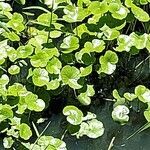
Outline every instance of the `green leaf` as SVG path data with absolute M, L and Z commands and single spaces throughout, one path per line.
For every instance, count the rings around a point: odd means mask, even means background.
M 53 79 L 55 80 L 52 80 L 46 84 L 47 88 L 47 90 L 53 90 L 57 89 L 60 85 L 60 83 L 58 79 Z
M 80 75 L 82 77 L 84 77 L 89 75 L 90 73 L 91 75 L 92 69 L 92 65 L 90 65 L 84 68 L 82 66 L 80 69 L 81 74 L 80 72 Z
M 94 14 L 99 14 L 99 16 L 107 12 L 108 10 L 108 5 L 106 1 L 98 2 L 100 1 L 92 1 L 89 6 L 88 8 L 91 13 Z
M 146 89 L 146 87 L 142 85 L 138 85 L 135 89 L 135 94 L 138 96 L 140 96 L 145 93 Z
M 91 65 L 95 63 L 96 61 L 96 59 L 94 53 L 92 54 L 84 53 L 82 57 L 82 63 L 86 65 Z
M 131 8 L 131 10 L 135 17 L 136 18 L 140 21 L 143 22 L 148 22 L 150 19 L 149 14 L 139 7 L 135 6 L 137 5 L 132 5 Z
M 14 142 L 15 141 L 11 138 L 13 137 L 5 137 L 3 140 L 3 142 L 4 148 L 8 149 L 11 148 Z
M 89 112 L 87 112 L 87 114 L 83 119 L 83 121 L 92 120 L 90 119 L 95 119 L 96 118 L 96 114 Z
M 11 5 L 8 3 L 1 1 L 0 4 L 0 10 L 3 12 L 7 12 L 12 11 Z
M 108 52 L 107 50 L 103 58 L 106 58 L 104 59 L 112 64 L 116 64 L 118 61 L 118 57 L 116 53 L 112 51 L 108 50 Z M 102 59 L 102 58 L 101 57 L 101 59 Z
M 68 84 L 71 88 L 75 89 L 79 89 L 83 87 L 79 84 L 78 84 L 76 79 L 69 79 Z
M 127 122 L 129 121 L 129 115 L 128 117 L 129 111 L 128 107 L 127 107 L 124 105 L 119 105 L 115 107 L 112 112 L 112 116 L 113 120 L 117 121 L 121 123 L 123 125 Z
M 87 7 L 91 2 L 90 0 L 78 0 L 78 1 L 77 5 L 81 7 L 83 6 L 84 3 Z
M 148 52 L 150 52 L 150 35 L 148 35 L 147 38 L 146 45 L 146 49 L 147 47 Z
M 145 112 L 144 110 L 144 116 L 149 123 L 150 121 L 150 110 L 146 110 Z
M 117 38 L 120 34 L 120 32 L 113 28 L 111 28 L 113 29 L 109 28 L 106 24 L 101 28 L 100 29 L 103 33 L 105 37 L 103 38 L 106 40 L 113 40 Z
M 45 51 L 41 51 L 36 54 L 30 57 L 31 58 L 30 61 L 31 62 L 32 66 L 37 67 L 45 67 L 47 64 L 49 60 L 49 56 Z
M 88 33 L 90 35 L 95 35 L 98 33 L 94 32 L 90 32 L 87 27 L 86 24 L 83 23 L 81 24 L 74 29 L 73 32 L 79 36 L 80 38 L 81 40 L 81 38 L 84 33 Z
M 83 19 L 89 15 L 89 12 L 87 8 L 77 7 L 76 7 L 72 5 L 67 5 L 63 10 L 65 14 L 63 17 L 63 18 L 66 22 L 70 22 L 69 23 L 82 21 Z
M 38 96 L 30 92 L 29 91 L 26 95 L 25 93 L 24 99 L 25 97 L 25 103 L 26 103 L 29 110 L 33 110 L 38 112 L 43 110 L 45 107 L 45 103 L 42 99 L 38 99 Z
M 80 103 L 84 105 L 90 105 L 91 101 L 91 98 L 89 96 L 88 97 L 86 93 L 81 93 L 81 94 L 77 96 L 79 97 L 77 97 Z
M 7 54 L 11 62 L 12 61 L 13 62 L 18 58 L 17 53 L 17 52 L 14 48 L 10 47 L 11 48 L 7 49 Z
M 23 123 L 19 126 L 19 131 L 20 137 L 24 139 L 24 140 L 28 140 L 32 135 L 32 132 L 30 128 L 27 124 Z
M 67 83 L 69 79 L 79 79 L 80 78 L 79 74 L 80 76 L 80 72 L 76 67 L 67 65 L 63 67 L 61 71 L 62 82 L 63 81 L 65 83 Z
M 17 52 L 17 57 L 20 58 L 26 58 L 32 54 L 33 52 L 33 47 L 30 45 L 24 45 L 26 46 L 22 46 L 18 47 Z
M 3 64 L 5 62 L 5 58 L 7 58 L 7 51 L 10 47 L 7 45 L 8 41 L 9 40 L 4 40 L 0 42 L 0 50 L 1 48 L 0 53 L 0 62 L 1 60 L 0 64 Z
M 125 93 L 124 92 L 124 96 L 127 100 L 132 101 L 136 98 L 138 97 L 134 94 L 132 93 L 127 93 L 129 92 Z
M 6 32 L 4 35 L 4 36 L 12 41 L 20 41 L 20 37 L 14 32 Z
M 8 71 L 11 75 L 15 75 L 20 73 L 20 67 L 16 65 L 12 65 L 8 70 Z
M 115 88 L 113 91 L 113 98 L 114 96 L 116 103 L 115 101 L 114 107 L 118 106 L 119 105 L 123 105 L 125 102 L 125 98 L 121 97 L 120 96 L 117 90 Z
M 23 103 L 25 104 L 18 104 L 18 110 L 15 112 L 18 114 L 23 114 L 27 108 L 27 104 Z
M 99 53 L 103 51 L 105 48 L 105 42 L 102 40 L 97 39 L 93 39 L 92 42 L 87 42 L 84 44 L 84 48 L 79 52 L 83 54 L 82 55 L 85 53 L 89 53 L 88 54 L 91 52 L 95 52 Z
M 93 119 L 87 122 L 88 124 L 88 130 L 86 134 L 89 138 L 97 138 L 103 135 L 104 134 L 104 130 L 103 123 L 97 120 L 97 119 Z
M 5 74 L 3 74 L 0 79 L 0 85 L 7 85 L 9 82 L 9 77 Z
M 8 87 L 8 92 L 7 90 L 8 94 L 8 95 L 17 96 L 21 96 L 19 95 L 23 94 L 27 92 L 26 88 L 21 84 L 19 83 L 14 83 L 14 84 Z
M 45 85 L 49 82 L 49 78 L 48 73 L 45 69 L 37 68 L 33 70 L 33 74 L 32 78 L 33 82 L 36 86 L 40 86 L 40 87 Z
M 71 106 L 67 106 L 63 109 L 63 113 L 66 117 L 67 115 L 67 120 L 70 124 L 74 125 L 78 125 L 81 124 L 83 118 L 83 114 L 82 111 L 80 111 L 77 107 L 73 106 L 69 105 Z
M 150 90 L 149 89 L 145 89 L 147 90 L 140 96 L 138 96 L 139 100 L 143 101 L 144 102 L 150 102 Z
M 1 122 L 6 119 L 13 118 L 13 112 L 11 106 L 6 104 L 4 105 L 0 104 L 0 122 Z
M 21 22 L 23 22 L 23 18 L 21 14 L 19 13 L 14 13 L 11 19 L 7 24 L 8 27 L 11 28 L 16 31 L 19 32 L 23 31 L 25 28 L 24 24 Z
M 93 52 L 97 52 L 98 53 L 102 52 L 105 48 L 105 42 L 102 40 L 97 39 L 93 39 L 92 42 L 87 42 L 84 44 L 84 48 L 82 49 L 78 52 L 76 52 L 75 56 L 77 61 L 81 63 L 81 62 L 87 65 L 89 65 L 93 63 L 94 63 L 95 59 L 94 55 L 93 57 L 92 54 Z
M 32 77 L 33 73 L 32 68 L 29 68 L 27 77 L 25 78 L 28 79 L 31 77 Z
M 132 0 L 125 0 L 125 5 L 130 8 L 131 7 L 134 5 Z
M 131 48 L 134 44 L 132 39 L 131 36 L 126 35 L 122 34 L 117 38 L 117 41 L 118 47 L 115 48 L 115 50 L 120 52 L 124 51 L 129 52 Z
M 93 87 L 93 85 L 87 85 L 87 91 L 86 92 L 87 96 L 94 96 L 95 95 L 95 91 Z
M 70 35 L 68 36 L 67 37 L 63 39 L 63 43 L 60 45 L 60 49 L 61 48 L 64 50 L 61 52 L 66 53 L 70 53 L 75 50 L 79 48 L 79 39 L 77 37 Z
M 87 89 L 85 93 L 79 93 L 81 94 L 77 96 L 79 97 L 77 97 L 81 104 L 82 103 L 84 105 L 89 105 L 91 102 L 91 98 L 89 97 L 94 96 L 95 92 L 94 87 L 93 89 L 93 85 L 87 85 Z
M 44 149 L 51 150 L 57 150 L 55 149 L 60 150 L 67 150 L 66 147 L 65 141 L 64 143 L 62 140 L 61 140 L 57 138 L 55 138 L 51 136 L 41 136 L 38 141 L 38 145 L 42 146 Z
M 69 64 L 73 64 L 73 63 L 75 60 L 75 55 L 72 53 L 64 54 L 64 52 L 61 56 L 61 61 L 62 59 L 64 63 Z
M 146 5 L 148 2 L 148 0 L 140 0 L 140 4 L 142 5 Z
M 93 39 L 92 42 L 92 47 L 91 52 L 95 52 L 99 53 L 103 51 L 105 48 L 105 42 L 102 40 L 97 39 Z M 85 42 L 85 48 L 88 48 L 88 44 L 87 46 Z M 89 48 L 90 48 L 90 47 L 89 46 Z
M 129 11 L 127 8 L 122 5 L 117 3 L 118 2 L 113 2 L 109 4 L 109 10 L 112 14 L 113 17 L 117 19 L 121 20 L 127 17 L 127 15 Z
M 82 122 L 80 126 L 80 130 L 75 134 L 77 137 L 78 138 L 83 137 L 81 136 L 86 135 L 90 138 L 97 138 L 103 135 L 104 134 L 104 130 L 103 123 L 99 121 L 97 119 L 93 119 L 89 121 L 86 122 L 88 123 Z
M 88 124 L 86 122 L 82 122 L 80 126 L 80 127 L 79 131 L 72 135 L 76 135 L 77 139 L 78 139 L 83 136 L 86 135 L 87 132 L 89 128 L 88 129 Z
M 43 33 L 42 34 L 34 36 L 34 38 L 29 39 L 29 40 L 28 44 L 33 46 L 34 47 L 35 47 L 39 50 L 43 48 L 42 44 L 47 43 L 47 32 L 46 35 Z
M 51 13 L 44 13 L 40 15 L 37 19 L 38 22 L 42 25 L 50 27 L 50 25 L 51 19 L 52 19 L 52 23 L 56 22 L 56 21 L 58 18 L 56 14 L 52 13 L 52 18 L 51 17 Z
M 150 90 L 146 88 L 146 87 L 142 85 L 138 85 L 135 89 L 135 94 L 138 98 L 139 100 L 145 103 L 146 103 L 150 102 Z
M 63 67 L 61 71 L 61 77 L 64 84 L 68 84 L 71 88 L 76 89 L 80 89 L 82 86 L 77 83 L 77 82 L 80 77 L 80 72 L 76 67 L 67 65 Z
M 118 62 L 118 57 L 116 53 L 109 50 L 107 51 L 106 51 L 105 55 L 100 57 L 99 61 L 101 65 L 100 70 L 97 72 L 99 73 L 103 72 L 110 75 L 111 74 L 115 71 L 116 67 L 116 63 Z
M 57 23 L 53 23 L 55 29 L 53 29 L 50 33 L 50 37 L 52 38 L 56 38 L 60 37 L 63 32 L 62 30 L 61 32 L 61 28 L 64 26 L 61 24 Z
M 140 36 L 136 34 L 133 32 L 130 34 L 130 37 L 134 46 L 138 49 L 144 49 L 146 46 L 147 38 L 147 34 L 146 33 Z
M 61 67 L 62 69 L 62 65 L 59 59 L 55 57 L 54 57 L 49 61 L 48 62 L 46 68 L 47 71 L 51 74 L 59 74 L 60 72 Z
M 53 58 L 54 56 L 59 57 L 60 54 L 57 48 L 55 47 L 53 48 L 44 48 L 43 51 L 44 51 L 49 55 L 49 59 Z

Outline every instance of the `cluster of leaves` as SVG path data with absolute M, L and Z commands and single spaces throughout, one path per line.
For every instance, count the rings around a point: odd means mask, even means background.
M 127 92 L 123 94 L 123 97 L 119 97 L 121 96 L 119 95 L 117 90 L 116 89 L 113 91 L 113 95 L 115 99 L 114 109 L 112 113 L 112 117 L 115 121 L 119 121 L 122 125 L 123 124 L 129 121 L 129 115 L 128 117 L 129 112 L 129 108 L 127 108 L 131 105 L 132 106 L 130 103 L 134 101 L 139 101 L 146 104 L 147 106 L 145 107 L 147 107 L 145 111 L 143 112 L 145 117 L 148 122 L 150 122 L 150 90 L 143 85 L 139 85 L 135 87 L 134 93 Z
M 66 117 L 67 115 L 67 121 L 72 125 L 68 126 L 68 130 L 74 135 L 76 135 L 77 138 L 82 137 L 84 135 L 86 135 L 91 138 L 95 138 L 99 137 L 103 135 L 104 131 L 103 123 L 99 121 L 96 119 L 96 115 L 94 113 L 88 112 L 86 116 L 84 118 L 82 111 L 77 108 L 78 107 L 72 106 L 67 106 L 63 109 L 63 113 Z M 76 129 L 78 131 L 75 131 L 75 127 Z
M 63 108 L 63 113 L 69 123 L 67 130 L 73 135 L 79 138 L 85 135 L 91 138 L 99 138 L 104 132 L 103 123 L 97 120 L 95 114 L 88 112 L 85 117 L 82 111 L 77 108 L 73 104 L 86 106 L 92 104 L 92 98 L 95 94 L 94 84 L 91 81 L 91 76 L 96 72 L 102 81 L 106 76 L 114 76 L 120 58 L 120 54 L 125 53 L 129 53 L 130 57 L 138 55 L 141 50 L 145 49 L 148 54 L 150 51 L 150 30 L 149 25 L 150 17 L 148 13 L 149 0 L 143 0 L 137 1 L 127 0 L 123 1 L 119 0 L 102 0 L 101 2 L 97 0 L 79 0 L 75 3 L 70 0 L 39 0 L 38 5 L 30 4 L 25 0 L 15 0 L 13 3 L 0 1 L 0 76 L 0 122 L 3 127 L 0 132 L 6 134 L 4 141 L 4 147 L 8 148 L 12 147 L 17 139 L 29 140 L 33 134 L 31 127 L 30 114 L 34 112 L 40 112 L 48 107 L 49 100 L 39 96 L 36 92 L 41 89 L 48 92 L 49 96 L 62 94 L 66 95 L 66 91 L 74 94 L 71 95 L 74 101 L 68 102 L 72 104 Z M 125 93 L 123 98 L 119 96 L 118 92 L 114 89 L 113 96 L 117 101 L 114 105 L 112 116 L 114 120 L 119 121 L 123 124 L 129 120 L 129 109 L 125 104 L 137 98 L 141 101 L 149 105 L 149 100 L 150 94 L 149 89 L 143 86 L 137 86 L 135 89 L 135 94 Z M 66 145 L 62 140 L 49 136 L 40 136 L 35 144 L 31 143 L 21 143 L 29 149 L 59 149 L 66 149 Z M 134 31 L 135 23 L 139 22 L 144 26 L 142 32 L 138 31 Z M 150 112 L 149 108 L 144 112 L 145 118 L 149 121 L 149 116 Z M 22 11 L 14 9 L 15 5 L 20 7 Z M 124 30 L 129 25 L 126 33 Z M 141 5 L 144 9 L 140 8 Z M 133 30 L 129 33 L 131 29 Z M 29 119 L 24 119 L 26 117 Z

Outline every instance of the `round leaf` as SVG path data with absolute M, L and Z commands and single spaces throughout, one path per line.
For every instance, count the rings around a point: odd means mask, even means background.
M 112 118 L 116 121 L 120 122 L 122 125 L 129 121 L 129 115 L 128 117 L 129 111 L 129 109 L 124 105 L 119 105 L 117 106 L 116 106 L 112 112 Z
M 97 119 L 93 119 L 87 122 L 88 124 L 88 130 L 86 134 L 89 138 L 97 138 L 103 135 L 104 134 L 104 130 L 103 123 L 97 120 Z
M 115 71 L 116 67 L 116 63 L 118 62 L 118 57 L 116 53 L 109 50 L 105 53 L 105 55 L 100 57 L 99 61 L 101 65 L 101 67 L 99 71 L 99 72 L 103 72 L 107 74 L 111 74 Z
M 46 84 L 47 88 L 47 90 L 53 90 L 57 89 L 60 85 L 60 83 L 58 79 L 54 79 L 56 80 L 52 80 Z
M 86 105 L 90 105 L 91 101 L 90 97 L 88 97 L 86 93 L 82 93 L 77 97 L 81 104 Z
M 68 84 L 71 88 L 78 89 L 82 87 L 82 86 L 77 83 L 77 81 L 80 77 L 80 72 L 76 67 L 67 65 L 63 67 L 61 71 L 61 76 L 63 83 Z
M 51 74 L 59 74 L 60 72 L 61 67 L 62 69 L 62 65 L 58 58 L 54 57 L 47 63 L 46 70 Z
M 38 86 L 42 86 L 46 85 L 49 81 L 49 78 L 48 73 L 45 69 L 37 68 L 33 70 L 33 74 L 32 79 L 34 84 Z
M 25 140 L 27 140 L 32 136 L 32 132 L 30 128 L 27 124 L 23 123 L 19 126 L 19 133 L 20 137 L 24 139 Z
M 47 65 L 49 58 L 49 56 L 46 52 L 42 51 L 40 52 L 35 55 L 31 56 L 30 63 L 31 61 L 32 66 L 37 67 L 45 67 Z
M 16 65 L 12 65 L 8 70 L 8 72 L 12 75 L 14 75 L 19 74 L 20 70 L 20 67 Z
M 67 115 L 67 120 L 70 124 L 74 125 L 78 125 L 82 122 L 83 116 L 82 110 L 81 112 L 77 107 L 73 106 L 69 105 L 71 106 L 67 106 L 63 109 L 63 113 L 66 117 Z
M 63 50 L 63 53 L 69 53 L 79 48 L 79 39 L 77 37 L 70 35 L 68 36 L 65 38 L 64 38 L 63 42 L 60 46 L 60 48 L 64 49 Z

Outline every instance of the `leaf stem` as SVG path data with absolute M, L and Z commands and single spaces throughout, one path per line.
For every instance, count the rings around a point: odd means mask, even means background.
M 25 10 L 38 9 L 43 11 L 47 13 L 50 13 L 50 11 L 42 7 L 38 6 L 32 6 L 23 8 Z
M 51 26 L 53 18 L 53 12 L 54 0 L 52 0 L 52 4 L 51 13 L 50 19 L 49 30 L 47 40 L 47 44 L 49 41 L 51 30 Z
M 147 60 L 150 58 L 150 54 L 149 56 L 138 64 L 135 68 L 135 70 Z
M 0 27 L 4 29 L 5 31 L 10 32 L 10 30 L 6 27 L 8 26 L 4 25 L 0 20 Z
M 150 127 L 150 122 L 148 122 L 141 127 L 128 137 L 127 138 L 126 140 L 128 140 L 134 136 L 135 135 L 145 130 Z
M 34 150 L 33 149 L 35 145 L 38 141 L 39 139 L 47 129 L 49 126 L 51 122 L 50 120 L 44 129 L 40 134 L 34 143 L 30 150 Z
M 68 130 L 66 129 L 61 137 L 61 140 L 63 140 L 65 135 L 66 134 Z
M 111 150 L 114 145 L 114 143 L 115 137 L 113 137 L 109 145 L 108 150 Z

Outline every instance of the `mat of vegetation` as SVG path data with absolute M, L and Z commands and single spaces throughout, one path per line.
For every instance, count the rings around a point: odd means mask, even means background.
M 150 33 L 150 0 L 46 0 L 0 0 L 0 133 L 1 149 L 24 150 L 93 150 L 112 150 L 110 149 L 119 150 L 146 150 L 149 146 L 150 108 Z

